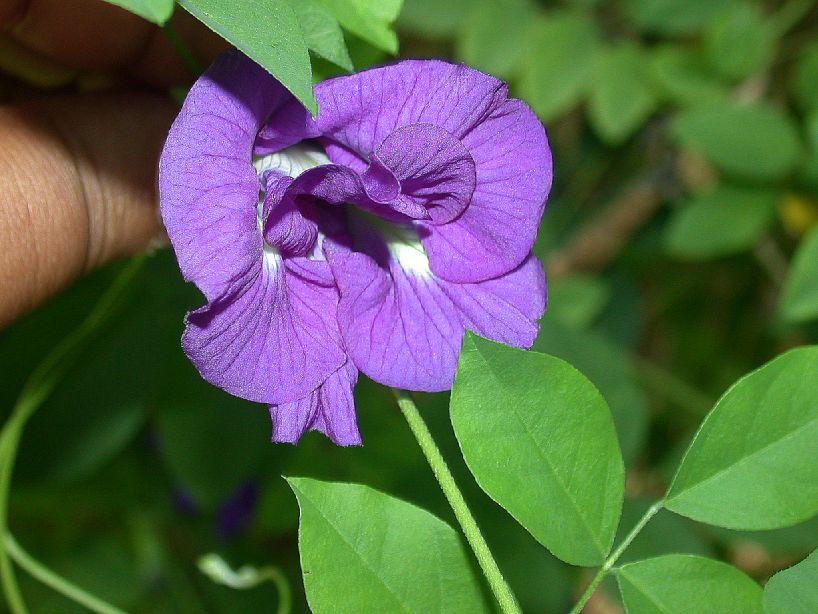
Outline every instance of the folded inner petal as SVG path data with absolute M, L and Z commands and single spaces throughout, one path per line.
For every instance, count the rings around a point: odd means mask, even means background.
M 421 206 L 428 211 L 431 224 L 443 224 L 456 218 L 469 204 L 475 187 L 476 175 L 474 160 L 461 141 L 442 128 L 431 124 L 411 124 L 397 129 L 388 135 L 375 150 L 372 156 L 370 167 L 364 177 L 365 184 L 371 193 L 367 180 L 371 176 L 376 178 L 387 174 L 397 181 L 400 192 L 392 196 Z
M 247 276 L 241 289 L 189 314 L 182 344 L 185 351 L 207 381 L 235 395 L 252 401 L 277 404 L 299 400 L 314 390 L 345 363 L 346 358 L 335 320 L 337 294 L 327 262 L 296 258 L 283 259 L 277 252 L 265 252 L 263 261 Z
M 305 397 L 294 402 L 271 406 L 269 410 L 272 421 L 272 441 L 296 444 L 303 433 L 309 430 L 315 430 L 323 433 L 335 443 L 342 446 L 361 445 L 361 438 L 357 425 L 353 393 L 358 374 L 357 370 L 349 360 L 345 365 L 332 374 L 315 390 Z
M 284 257 L 307 255 L 312 249 L 318 237 L 318 224 L 312 217 L 304 216 L 314 208 L 311 202 L 299 202 L 287 194 L 287 189 L 293 182 L 293 178 L 268 172 L 263 179 L 266 186 L 262 213 L 264 238 L 267 244 L 278 251 Z

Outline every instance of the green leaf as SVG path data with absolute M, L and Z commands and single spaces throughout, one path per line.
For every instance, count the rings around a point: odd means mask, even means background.
M 552 315 L 550 310 L 540 324 L 540 332 L 534 344 L 534 350 L 555 355 L 575 366 L 598 388 L 609 405 L 619 439 L 622 452 L 626 462 L 633 460 L 641 450 L 645 440 L 648 423 L 648 411 L 647 400 L 644 393 L 637 383 L 634 369 L 626 352 L 603 335 L 595 331 L 575 329 L 556 320 L 557 313 Z
M 801 240 L 796 251 L 781 295 L 779 309 L 784 320 L 794 323 L 818 318 L 818 225 Z
M 598 41 L 598 33 L 594 24 L 590 19 L 576 15 L 566 14 L 552 14 L 534 27 L 529 48 L 529 56 L 521 76 L 520 87 L 523 97 L 528 101 L 543 120 L 547 121 L 568 110 L 580 101 L 592 79 Z
M 569 326 L 580 328 L 586 328 L 600 315 L 611 296 L 611 289 L 603 280 L 595 276 L 584 274 L 573 274 L 562 276 L 548 284 L 548 317 L 557 319 Z
M 472 612 L 490 612 L 483 599 L 479 585 L 457 533 L 448 525 L 427 511 L 363 485 L 325 482 L 308 478 L 287 478 L 300 506 L 299 548 L 305 588 L 310 609 L 317 614 L 341 612 L 369 613 L 398 612 L 425 614 Z
M 106 0 L 107 2 L 121 7 L 149 21 L 158 25 L 163 25 L 171 17 L 175 5 L 174 0 Z
M 704 48 L 711 66 L 721 75 L 728 79 L 737 80 L 764 69 L 773 59 L 775 51 L 775 37 L 769 23 L 765 19 L 760 7 L 754 3 L 740 2 L 728 6 L 716 15 L 706 30 L 704 38 Z
M 818 398 L 815 394 L 815 383 L 818 379 L 818 345 L 792 349 L 741 379 L 724 394 L 707 417 L 689 447 L 667 494 L 666 507 L 675 512 L 703 522 L 729 528 L 749 530 L 779 528 L 805 520 L 818 512 L 818 465 L 815 461 L 815 451 L 818 447 Z
M 473 0 L 449 0 L 445 2 L 438 0 L 405 0 L 397 23 L 401 30 L 421 35 L 425 38 L 436 39 L 453 37 L 461 24 L 464 16 L 473 5 Z
M 559 558 L 572 564 L 589 566 L 601 563 L 610 550 L 620 514 L 623 494 L 623 464 L 613 423 L 606 403 L 592 383 L 565 361 L 552 356 L 512 348 L 483 339 L 469 333 L 464 339 L 452 392 L 450 411 L 455 433 L 467 464 L 481 488 L 518 520 L 535 538 Z
M 736 0 L 686 0 L 682 3 L 678 0 L 625 0 L 626 12 L 633 23 L 641 30 L 649 33 L 669 35 L 685 35 L 694 33 L 700 30 L 724 7 L 731 4 Z
M 648 60 L 648 70 L 657 88 L 664 99 L 682 106 L 709 104 L 727 99 L 727 89 L 707 71 L 703 61 L 695 51 L 687 47 L 672 45 L 664 45 L 650 52 Z
M 312 75 L 308 48 L 297 17 L 287 0 L 262 0 L 254 2 L 237 2 L 233 0 L 179 0 L 179 4 L 207 26 L 255 61 L 274 76 L 300 101 L 314 114 L 318 111 L 312 91 Z
M 391 26 L 400 12 L 402 0 L 318 0 L 328 8 L 344 28 L 380 49 L 394 55 L 398 49 L 398 40 Z
M 331 12 L 318 0 L 287 0 L 298 19 L 308 48 L 321 57 L 349 71 L 354 68 L 345 43 L 343 33 L 338 22 Z
M 745 188 L 726 185 L 720 185 L 709 192 L 695 197 L 675 210 L 665 230 L 664 240 L 666 250 L 673 256 L 692 260 L 717 258 L 752 248 L 766 231 L 774 219 L 777 196 L 775 192 L 753 188 Z
M 475 4 L 470 14 L 464 21 L 455 42 L 457 56 L 466 63 L 478 69 L 506 79 L 514 76 L 521 66 L 523 56 L 527 49 L 527 35 L 537 13 L 536 8 L 526 2 L 487 0 L 483 0 Z
M 800 56 L 793 73 L 792 78 L 792 87 L 794 96 L 799 105 L 805 110 L 811 110 L 818 109 L 818 41 L 814 41 L 806 47 Z
M 746 105 L 725 102 L 701 108 L 691 109 L 680 114 L 673 123 L 671 128 L 673 136 L 683 144 L 696 150 L 726 173 L 767 180 L 776 180 L 790 172 L 799 160 L 801 145 L 796 127 L 789 116 L 777 108 L 765 103 Z
M 766 614 L 813 614 L 818 611 L 818 550 L 814 550 L 805 560 L 792 567 L 779 572 L 770 579 L 765 587 L 763 601 Z
M 625 565 L 615 571 L 627 614 L 740 614 L 763 614 L 761 587 L 739 570 L 725 563 L 694 555 L 672 554 Z
M 642 50 L 635 44 L 625 43 L 608 50 L 599 57 L 590 94 L 588 111 L 591 124 L 602 139 L 612 145 L 620 144 L 640 127 L 655 108 L 656 99 L 649 75 L 645 68 L 646 62 Z

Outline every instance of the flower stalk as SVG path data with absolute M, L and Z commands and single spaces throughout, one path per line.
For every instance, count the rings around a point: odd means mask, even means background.
M 501 572 L 456 482 L 417 407 L 408 392 L 397 389 L 392 389 L 398 405 L 427 460 L 435 476 L 461 527 L 469 545 L 474 553 L 503 614 L 522 614 L 520 607 L 510 587 Z

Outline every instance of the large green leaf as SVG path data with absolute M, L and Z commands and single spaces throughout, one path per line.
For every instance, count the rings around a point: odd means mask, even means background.
M 312 75 L 308 48 L 297 17 L 287 0 L 260 0 L 253 2 L 237 2 L 233 0 L 179 0 L 179 4 L 210 28 L 259 64 L 274 76 L 313 113 L 317 113 L 317 106 L 312 91 Z
M 468 17 L 463 22 L 456 40 L 457 55 L 466 63 L 478 69 L 506 79 L 515 75 L 520 69 L 528 41 L 527 35 L 536 15 L 536 8 L 527 2 L 510 0 L 499 2 L 495 0 L 482 0 L 476 3 Z
M 815 614 L 818 610 L 818 550 L 814 550 L 805 560 L 792 567 L 775 574 L 766 585 L 764 591 L 764 605 L 766 614 Z
M 578 102 L 587 89 L 592 79 L 598 41 L 598 35 L 595 25 L 590 19 L 570 14 L 553 14 L 534 27 L 528 60 L 521 76 L 520 86 L 523 96 L 540 116 L 547 121 L 566 111 Z
M 794 524 L 818 513 L 818 464 L 815 459 L 818 448 L 818 397 L 815 393 L 815 385 L 818 380 L 818 345 L 792 349 L 741 379 L 725 393 L 705 420 L 686 453 L 666 497 L 666 507 L 675 512 L 703 522 L 735 529 L 770 529 Z
M 162 26 L 171 16 L 173 12 L 175 4 L 174 0 L 106 0 L 107 2 L 121 7 L 149 21 Z
M 299 20 L 307 46 L 319 56 L 349 71 L 354 70 L 345 42 L 343 33 L 337 20 L 327 7 L 318 0 L 287 0 Z
M 397 18 L 401 8 L 402 0 L 318 0 L 328 8 L 344 28 L 382 50 L 392 54 L 396 53 L 398 48 L 398 41 L 391 25 Z
M 689 109 L 678 116 L 672 124 L 672 133 L 681 143 L 698 151 L 725 172 L 747 177 L 770 180 L 781 178 L 793 169 L 799 159 L 801 145 L 796 128 L 791 118 L 779 109 L 765 103 L 746 105 L 725 102 L 704 107 Z
M 619 144 L 636 131 L 652 112 L 656 103 L 656 98 L 653 85 L 646 67 L 646 59 L 642 50 L 635 44 L 625 43 L 608 50 L 599 57 L 590 94 L 588 109 L 591 124 L 602 139 L 611 144 Z
M 511 348 L 468 334 L 464 339 L 452 393 L 450 413 L 455 433 L 467 464 L 481 488 L 508 511 L 539 541 L 558 557 L 573 564 L 591 566 L 602 562 L 610 549 L 619 519 L 623 494 L 623 464 L 613 423 L 606 403 L 593 384 L 569 364 L 557 357 Z
M 398 612 L 425 614 L 472 612 L 490 612 L 482 597 L 479 584 L 457 534 L 451 527 L 427 511 L 363 485 L 325 482 L 308 478 L 289 478 L 288 481 L 298 500 L 301 511 L 299 541 L 303 577 L 310 609 L 317 614 L 343 612 L 367 613 Z
M 784 319 L 790 322 L 798 322 L 818 318 L 818 226 L 802 239 L 795 254 L 780 300 L 780 311 Z
M 774 219 L 777 193 L 767 190 L 721 185 L 711 191 L 693 198 L 675 211 L 665 230 L 664 240 L 667 251 L 673 256 L 689 259 L 706 259 L 720 257 L 752 248 L 758 241 Z
M 636 373 L 626 352 L 619 346 L 598 332 L 590 330 L 581 330 L 557 320 L 560 316 L 557 310 L 552 314 L 550 310 L 540 324 L 540 332 L 534 344 L 534 350 L 557 356 L 573 365 L 597 387 L 609 405 L 620 442 L 621 449 L 626 462 L 632 461 L 641 450 L 645 440 L 648 423 L 648 409 L 646 396 L 636 381 Z M 558 290 L 554 301 L 560 299 Z
M 764 16 L 757 4 L 746 2 L 739 2 L 728 6 L 717 14 L 705 31 L 704 44 L 708 59 L 712 67 L 720 74 L 729 79 L 740 79 L 765 68 L 773 58 L 775 49 L 775 37 L 769 22 L 765 20 Z
M 763 614 L 761 587 L 739 570 L 725 563 L 694 555 L 672 554 L 625 565 L 615 571 L 627 614 Z

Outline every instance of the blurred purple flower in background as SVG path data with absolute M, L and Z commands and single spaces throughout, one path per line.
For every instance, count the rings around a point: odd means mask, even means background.
M 531 251 L 551 181 L 551 156 L 543 127 L 525 103 L 507 97 L 507 86 L 494 78 L 464 66 L 438 61 L 407 61 L 325 81 L 314 88 L 320 111 L 315 119 L 272 77 L 238 52 L 229 52 L 218 59 L 194 85 L 169 135 L 160 163 L 161 212 L 184 277 L 202 290 L 208 304 L 188 314 L 182 346 L 205 379 L 232 394 L 271 405 L 274 441 L 296 442 L 305 430 L 319 430 L 341 445 L 360 444 L 352 393 L 359 369 L 379 383 L 416 390 L 445 390 L 451 386 L 464 329 L 514 346 L 530 347 L 545 306 L 545 274 Z

